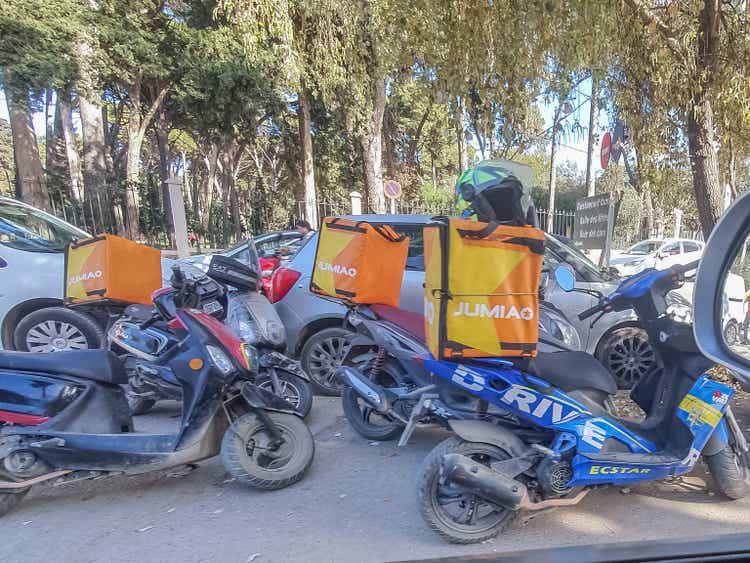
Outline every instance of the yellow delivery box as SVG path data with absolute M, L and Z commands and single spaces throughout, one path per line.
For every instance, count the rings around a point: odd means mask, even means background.
M 105 300 L 129 303 L 151 304 L 151 293 L 162 286 L 161 271 L 161 256 L 159 250 L 113 235 L 105 234 L 71 243 L 66 250 L 65 271 L 65 299 L 67 303 L 75 303 Z
M 398 305 L 402 279 L 408 252 L 409 238 L 398 234 L 389 225 L 375 225 L 367 222 L 328 217 L 324 220 L 319 236 L 310 288 L 315 293 L 345 299 L 354 303 Z
M 507 356 L 536 356 L 538 337 L 538 294 L 544 248 L 544 234 L 540 229 L 504 225 L 497 222 L 485 223 L 461 219 L 437 218 L 424 228 L 425 260 L 425 326 L 428 347 L 435 358 L 444 359 Z

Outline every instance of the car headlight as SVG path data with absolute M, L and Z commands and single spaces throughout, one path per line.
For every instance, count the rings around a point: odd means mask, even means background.
M 246 365 L 245 367 L 252 373 L 257 373 L 259 368 L 259 364 L 260 364 L 258 351 L 256 347 L 246 343 L 243 343 L 241 346 Z
M 234 365 L 231 360 L 223 350 L 213 345 L 207 345 L 206 348 L 213 364 L 223 375 L 228 375 L 234 371 L 235 369 Z
M 581 347 L 580 335 L 572 324 L 552 311 L 546 309 L 540 311 L 540 318 L 539 327 L 540 331 L 548 334 L 553 338 L 562 343 L 567 347 L 573 350 L 580 351 Z

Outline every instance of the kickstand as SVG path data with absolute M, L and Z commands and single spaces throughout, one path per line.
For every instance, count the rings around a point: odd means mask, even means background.
M 428 410 L 431 406 L 431 401 L 440 397 L 436 394 L 425 394 L 420 397 L 418 402 L 412 410 L 410 417 L 400 438 L 398 444 L 399 447 L 405 446 L 408 442 L 419 420 Z

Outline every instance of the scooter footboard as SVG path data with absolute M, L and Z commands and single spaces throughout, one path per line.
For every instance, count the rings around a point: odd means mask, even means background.
M 734 391 L 731 388 L 704 375 L 698 379 L 679 404 L 675 415 L 694 437 L 688 451 L 653 453 L 591 453 L 576 455 L 573 461 L 574 476 L 569 486 L 604 484 L 610 483 L 625 484 L 640 481 L 661 479 L 684 474 L 691 471 L 704 449 L 708 455 L 714 454 L 728 443 L 728 430 L 724 415 Z

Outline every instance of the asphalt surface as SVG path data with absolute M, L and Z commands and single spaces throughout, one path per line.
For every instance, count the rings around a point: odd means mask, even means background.
M 344 419 L 337 399 L 318 398 L 308 420 L 316 439 L 316 457 L 310 472 L 301 483 L 281 491 L 257 492 L 230 481 L 218 458 L 205 462 L 189 475 L 174 479 L 163 473 L 128 478 L 122 477 L 34 489 L 19 507 L 0 521 L 0 562 L 86 562 L 93 561 L 186 562 L 379 561 L 485 553 L 553 546 L 669 538 L 675 539 L 745 532 L 750 518 L 750 499 L 730 502 L 710 493 L 705 485 L 711 480 L 700 466 L 692 475 L 673 482 L 661 482 L 632 486 L 626 493 L 616 488 L 595 490 L 576 507 L 555 509 L 520 520 L 496 540 L 469 547 L 447 545 L 424 525 L 416 509 L 416 480 L 420 463 L 429 450 L 448 434 L 434 429 L 419 429 L 408 448 L 397 448 L 394 442 L 372 445 L 353 432 Z M 162 431 L 178 422 L 175 404 L 158 407 L 157 413 L 136 419 L 142 431 Z M 741 416 L 742 428 L 750 433 L 750 416 Z

